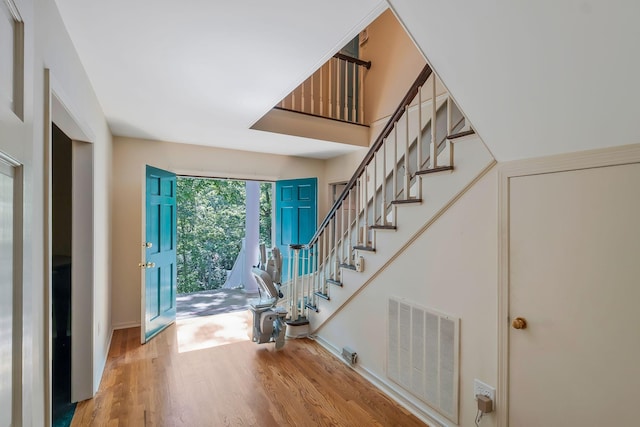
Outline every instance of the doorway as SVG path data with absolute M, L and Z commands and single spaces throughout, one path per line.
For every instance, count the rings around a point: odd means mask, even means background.
M 62 343 L 66 338 L 72 337 L 67 349 L 70 354 L 70 403 L 92 398 L 95 389 L 94 366 L 94 193 L 94 169 L 93 133 L 75 114 L 76 109 L 61 95 L 66 92 L 59 85 L 49 69 L 45 69 L 45 90 L 48 95 L 44 107 L 45 132 L 44 139 L 44 169 L 43 173 L 45 222 L 44 226 L 45 246 L 44 261 L 45 265 L 44 296 L 45 368 L 45 425 L 53 425 L 54 400 L 58 394 L 54 392 L 54 376 L 59 375 L 54 370 L 54 342 Z M 59 196 L 54 193 L 54 151 L 58 150 L 58 139 L 66 136 L 67 144 L 66 166 L 71 177 L 70 191 L 71 205 L 62 200 L 62 205 L 66 205 L 66 215 L 70 215 L 70 228 L 63 232 L 71 239 L 69 267 L 71 276 L 69 311 L 67 321 L 56 319 L 56 312 L 63 313 L 64 303 L 56 304 L 53 300 L 60 298 L 57 289 L 54 299 L 54 286 L 59 285 L 58 276 L 66 274 L 58 269 L 58 256 L 54 266 L 54 235 L 59 233 L 53 223 L 53 210 Z M 69 144 L 71 153 L 69 162 L 68 158 Z M 54 425 L 69 425 L 64 423 Z
M 71 400 L 71 356 L 72 334 L 71 321 L 72 317 L 71 302 L 72 280 L 72 224 L 73 208 L 72 185 L 72 140 L 53 123 L 52 128 L 52 187 L 52 291 L 52 412 L 53 426 L 69 426 L 76 406 Z
M 250 242 L 256 240 L 270 250 L 272 243 L 272 199 L 272 182 L 248 182 L 256 184 L 255 193 L 252 197 L 252 186 L 243 180 L 179 176 L 177 180 L 177 302 L 178 318 L 205 316 L 243 310 L 247 307 L 247 291 L 251 292 L 245 285 L 245 271 L 260 262 L 257 248 Z M 257 236 L 249 237 L 256 232 Z

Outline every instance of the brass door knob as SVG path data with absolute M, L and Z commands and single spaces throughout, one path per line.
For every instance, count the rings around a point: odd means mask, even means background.
M 140 263 L 137 265 L 141 268 L 146 269 L 153 268 L 155 267 L 155 263 L 149 262 L 147 263 Z
M 513 321 L 512 323 L 512 327 L 519 330 L 522 329 L 526 329 L 527 325 L 527 323 L 525 319 L 520 317 L 516 317 Z

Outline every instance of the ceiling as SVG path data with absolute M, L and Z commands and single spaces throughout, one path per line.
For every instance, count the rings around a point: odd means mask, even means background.
M 84 66 L 114 135 L 252 151 L 320 158 L 328 158 L 358 149 L 354 146 L 249 129 L 255 122 L 388 7 L 384 0 L 328 0 L 312 3 L 295 0 L 251 0 L 233 1 L 187 0 L 180 2 L 164 0 L 112 0 L 108 1 L 56 0 L 61 15 Z
M 504 161 L 615 146 L 640 143 L 637 102 L 640 98 L 640 58 L 638 54 L 640 2 L 627 0 L 502 1 L 489 0 L 461 1 L 389 0 L 390 4 L 497 160 Z

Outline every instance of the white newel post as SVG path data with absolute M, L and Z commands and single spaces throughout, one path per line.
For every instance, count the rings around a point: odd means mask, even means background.
M 244 289 L 247 294 L 253 294 L 258 292 L 257 284 L 251 270 L 253 265 L 258 264 L 259 250 L 259 213 L 260 191 L 260 186 L 259 182 L 250 181 L 246 181 L 246 221 L 245 228 L 246 232 L 245 236 L 246 242 L 245 260 L 244 267 Z

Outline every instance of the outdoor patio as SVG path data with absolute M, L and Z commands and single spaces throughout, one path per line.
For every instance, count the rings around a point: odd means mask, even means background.
M 218 289 L 207 291 L 177 295 L 177 319 L 185 319 L 194 317 L 205 316 L 227 313 L 244 310 L 248 309 L 248 297 L 243 289 Z

